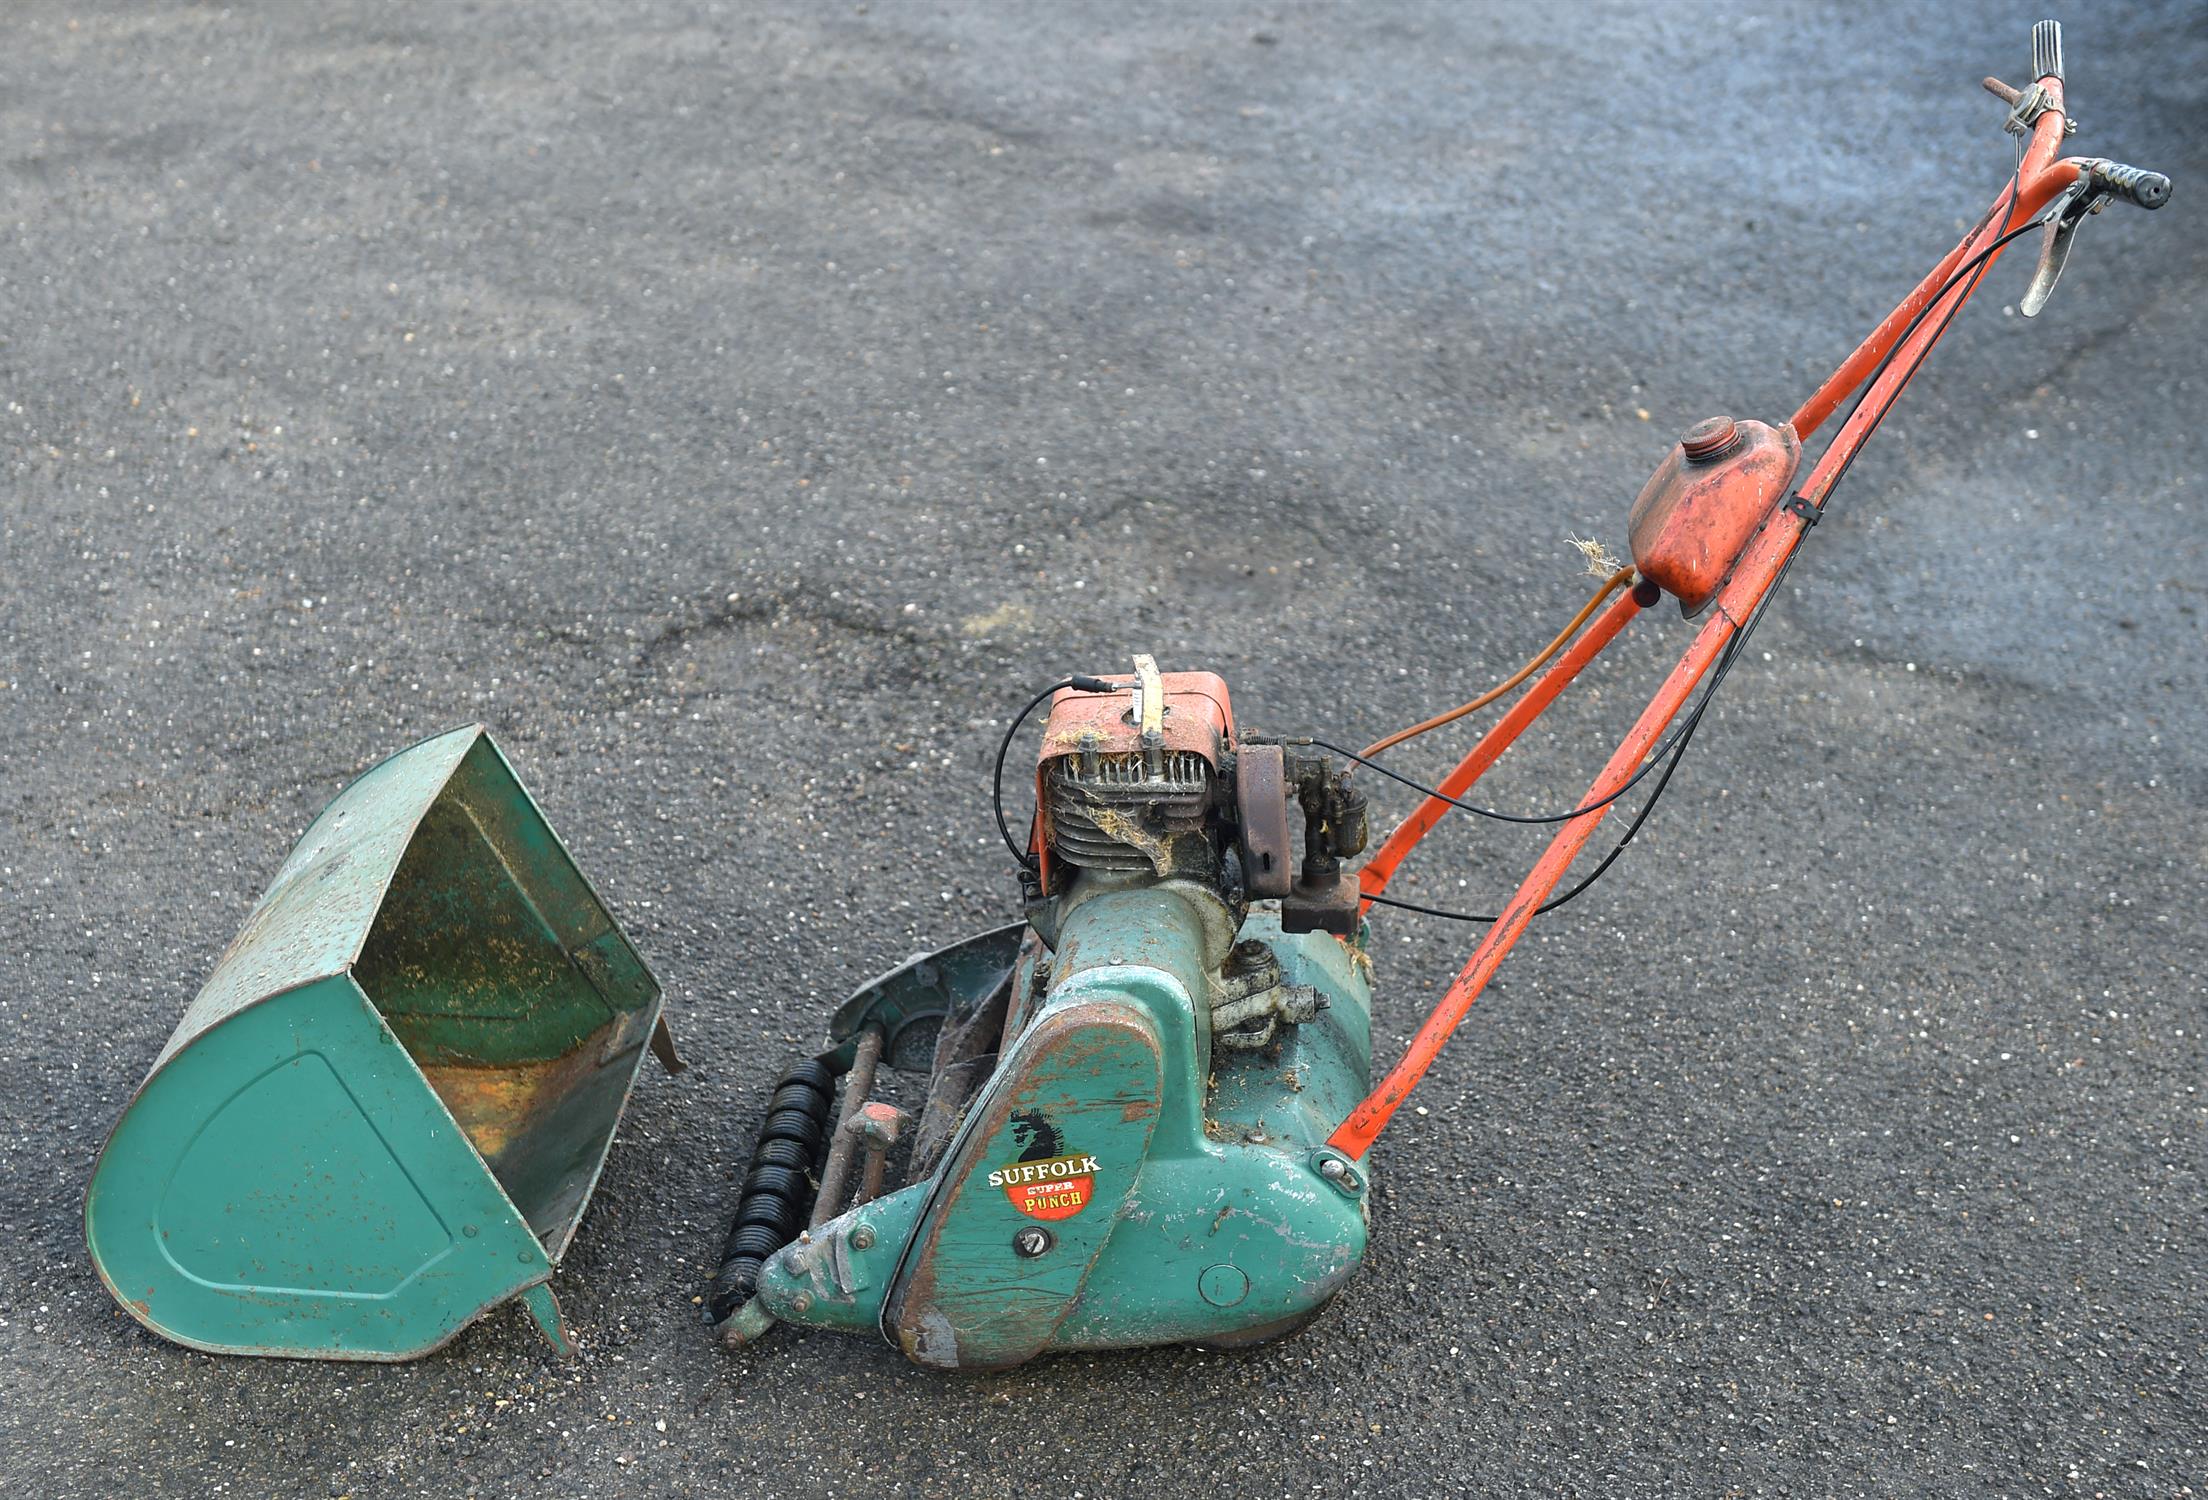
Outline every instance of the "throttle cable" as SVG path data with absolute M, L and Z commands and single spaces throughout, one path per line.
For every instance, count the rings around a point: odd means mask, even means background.
M 1632 581 L 1636 569 L 1626 565 L 1610 574 L 1578 613 L 1548 645 L 1505 680 L 1466 703 L 1386 736 L 1365 748 L 1361 755 L 1374 757 L 1415 737 L 1444 726 L 1493 703 L 1523 682 L 1548 661 L 1576 635 L 1601 604 L 1619 588 Z

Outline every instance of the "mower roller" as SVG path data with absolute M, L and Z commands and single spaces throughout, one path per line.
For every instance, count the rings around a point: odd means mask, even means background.
M 2006 244 L 2037 230 L 2043 249 L 2021 310 L 2040 311 L 2083 219 L 2112 201 L 2159 208 L 2168 179 L 2104 160 L 2057 155 L 2066 133 L 2059 27 L 2044 21 L 2033 32 L 2034 82 L 2020 90 L 1989 80 L 2019 141 L 2015 174 L 1977 225 L 1788 421 L 1706 419 L 1674 444 L 1628 513 L 1632 566 L 1616 568 L 1577 620 L 1501 688 L 1355 752 L 1315 737 L 1261 737 L 1238 726 L 1225 682 L 1207 671 L 1162 672 L 1144 655 L 1129 675 L 1066 677 L 1015 715 L 997 754 L 997 821 L 1022 883 L 1026 920 L 909 961 L 863 988 L 834 1015 L 826 1049 L 783 1074 L 770 1097 L 707 1309 L 725 1344 L 740 1348 L 780 1323 L 885 1335 L 922 1367 L 999 1370 L 1048 1351 L 1182 1343 L 1235 1346 L 1281 1337 L 1312 1321 L 1359 1267 L 1367 1238 L 1371 1147 L 1529 922 L 1599 879 L 1643 824 L 1834 487 Z M 1482 774 L 1631 621 L 1668 595 L 1699 628 L 1579 804 L 1552 814 L 1506 815 L 1461 800 Z M 1375 905 L 1487 924 L 1485 936 L 1396 1065 L 1371 1084 L 1369 913 Z M 1495 914 L 1436 911 L 1385 894 L 1400 861 L 1452 809 L 1556 829 L 1548 850 Z M 1424 787 L 1379 762 L 1385 750 L 1498 699 L 1529 677 L 1530 684 L 1437 787 Z M 1014 840 L 1002 809 L 1003 765 L 1020 724 L 1048 698 L 1027 839 Z M 1356 769 L 1404 783 L 1421 799 L 1364 863 L 1368 816 Z M 1603 860 L 1561 897 L 1554 892 L 1614 802 L 1653 777 L 1638 812 Z M 913 1110 L 876 1096 L 882 1064 L 916 1078 Z M 1857 400 L 1805 475 L 1802 447 L 1852 393 Z

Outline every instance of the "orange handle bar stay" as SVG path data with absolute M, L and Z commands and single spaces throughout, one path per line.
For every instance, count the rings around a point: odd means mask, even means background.
M 1635 587 L 1618 596 L 1589 629 L 1579 637 L 1488 730 L 1438 788 L 1442 797 L 1429 796 L 1389 835 L 1359 873 L 1365 912 L 1369 913 L 1373 896 L 1384 891 L 1401 861 L 1450 809 L 1446 798 L 1460 798 L 1600 651 L 1608 645 L 1641 610 L 1654 601 L 1653 591 Z
M 1982 253 L 1998 259 L 1997 239 L 2029 221 L 2077 179 L 2079 167 L 2056 156 L 2064 134 L 2061 78 L 2051 72 L 2038 80 L 2048 105 L 2036 118 L 2015 179 L 1976 227 L 1875 329 L 1793 416 L 1792 427 L 1802 437 L 1814 431 L 1881 366 L 1867 393 L 1795 490 L 1809 514 L 1775 507 L 1736 564 L 1704 624 L 1588 789 L 1585 814 L 1566 820 L 1423 1024 L 1403 1057 L 1329 1137 L 1329 1148 L 1360 1160 L 1417 1084 L 1544 902 L 1549 898 L 1610 808 L 1606 799 L 1631 779 L 1705 674 L 1771 590 L 1837 480 L 1974 289 L 1977 275 L 1948 284 L 1959 267 Z M 1621 596 L 1512 706 L 1469 752 L 1439 788 L 1447 797 L 1460 797 L 1652 599 L 1643 585 Z M 1406 855 L 1450 810 L 1447 802 L 1430 796 L 1391 833 L 1359 875 L 1367 909 Z

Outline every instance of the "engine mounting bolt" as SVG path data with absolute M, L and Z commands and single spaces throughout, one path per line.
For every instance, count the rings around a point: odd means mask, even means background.
M 862 1251 L 871 1248 L 876 1242 L 875 1231 L 871 1225 L 861 1224 L 852 1231 L 850 1238 L 851 1246 Z
M 1047 1252 L 1054 1245 L 1054 1237 L 1046 1230 L 1036 1226 L 1019 1230 L 1013 1238 L 1013 1247 L 1016 1254 L 1023 1258 L 1035 1258 Z
M 1681 438 L 1685 458 L 1690 462 L 1703 462 L 1723 455 L 1737 445 L 1739 438 L 1737 423 L 1728 416 L 1716 416 L 1694 424 Z

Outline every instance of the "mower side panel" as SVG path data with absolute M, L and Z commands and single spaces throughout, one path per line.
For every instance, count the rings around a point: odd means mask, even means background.
M 1169 1342 L 1235 1342 L 1256 1330 L 1296 1326 L 1320 1310 L 1357 1268 L 1367 1243 L 1368 1177 L 1333 1182 L 1320 1175 L 1314 1149 L 1370 1086 L 1370 965 L 1361 949 L 1323 933 L 1283 934 L 1275 906 L 1254 907 L 1237 937 L 1267 942 L 1289 982 L 1316 987 L 1327 1003 L 1311 1021 L 1287 1029 L 1265 1049 L 1214 1052 L 1200 1138 L 1179 1153 L 1156 1150 L 1076 1309 L 1058 1328 L 1053 1348 L 1137 1347 Z
M 1126 1004 L 1123 996 L 1053 1006 L 1025 1032 L 1002 1063 L 954 1147 L 891 1294 L 883 1323 L 914 1363 L 936 1369 L 991 1370 L 1019 1364 L 1049 1346 L 1110 1236 L 1118 1209 L 1133 1189 L 1159 1116 L 1163 1056 L 1158 1029 L 1143 1006 Z M 1130 987 L 1157 988 L 1160 976 L 1132 980 Z
M 1053 1349 L 1135 1348 L 1170 1343 L 1233 1343 L 1248 1330 L 1297 1327 L 1321 1310 L 1361 1264 L 1368 1236 L 1365 1193 L 1341 1193 L 1316 1174 L 1307 1153 L 1231 1144 L 1212 1159 L 1154 1160 L 1144 1171 L 1138 1202 L 1116 1229 L 1109 1250 L 1088 1281 L 1079 1305 L 1055 1332 Z
M 971 1370 L 1006 1368 L 1052 1347 L 1153 1153 L 1178 1151 L 1201 1132 L 1203 1057 L 1209 1056 L 1208 1011 L 1197 1008 L 1204 985 L 1205 917 L 1187 897 L 1167 887 L 1143 884 L 1098 892 L 1074 904 L 1059 934 L 1049 990 L 1017 1032 L 954 1139 L 885 1306 L 882 1329 L 922 1366 Z M 1023 1183 L 1023 1169 L 1068 1160 L 1092 1170 Z M 1039 1253 L 1022 1253 L 1021 1236 L 1036 1230 L 1049 1238 Z
M 1366 1178 L 1329 1181 L 1319 1171 L 1319 1144 L 1369 1082 L 1369 968 L 1359 950 L 1325 934 L 1282 934 L 1276 910 L 1251 911 L 1240 935 L 1272 946 L 1288 979 L 1320 989 L 1326 1008 L 1264 1049 L 1212 1052 L 1204 914 L 1174 889 L 1148 885 L 1096 891 L 1071 904 L 1053 956 L 1051 986 L 974 1105 L 939 1174 L 886 1304 L 882 1327 L 919 1364 L 938 1369 L 999 1370 L 1048 1350 L 1232 1341 L 1295 1325 L 1318 1311 L 1360 1264 L 1366 1241 Z M 1007 1172 L 1075 1157 L 1087 1181 L 1064 1193 L 1047 1181 L 1026 1197 Z M 785 1273 L 777 1315 L 792 1309 L 799 1286 L 776 1259 L 761 1290 Z M 825 1322 L 818 1286 L 803 1322 Z

